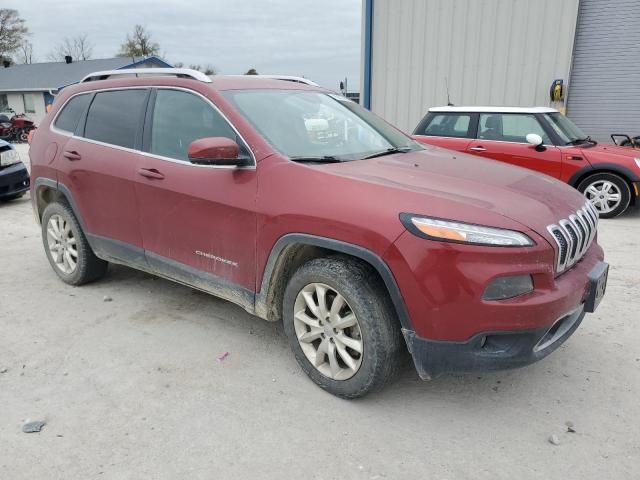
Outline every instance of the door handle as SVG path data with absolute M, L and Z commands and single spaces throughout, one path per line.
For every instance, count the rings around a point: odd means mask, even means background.
M 71 161 L 76 161 L 81 160 L 81 156 L 78 152 L 74 151 L 64 151 L 63 154 L 64 157 Z
M 163 174 L 157 170 L 155 169 L 140 168 L 138 171 L 138 174 L 144 177 L 151 179 L 156 179 L 161 180 L 165 178 Z
M 476 146 L 478 147 L 471 147 L 470 150 L 477 152 L 483 152 L 487 149 L 481 146 Z

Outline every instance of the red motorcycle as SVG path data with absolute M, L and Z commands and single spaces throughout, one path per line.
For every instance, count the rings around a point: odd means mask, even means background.
M 28 139 L 29 132 L 35 129 L 36 127 L 33 121 L 28 119 L 24 113 L 18 115 L 13 109 L 9 108 L 6 110 L 13 115 L 9 118 L 6 114 L 0 113 L 0 139 L 10 142 L 17 143 L 25 143 Z

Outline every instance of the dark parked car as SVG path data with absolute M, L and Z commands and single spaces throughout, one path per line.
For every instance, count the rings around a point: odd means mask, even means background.
M 18 153 L 12 145 L 6 141 L 0 140 L 0 201 L 8 201 L 22 196 L 29 190 L 30 182 L 29 174 Z
M 576 330 L 587 312 L 593 312 L 604 294 L 608 270 L 596 237 L 598 214 L 589 202 L 566 184 L 528 170 L 420 144 L 346 98 L 313 85 L 247 76 L 210 78 L 189 69 L 150 70 L 104 72 L 63 90 L 31 141 L 33 207 L 41 223 L 44 248 L 54 272 L 65 282 L 76 286 L 103 277 L 110 262 L 131 266 L 225 298 L 266 320 L 281 321 L 298 363 L 314 382 L 331 393 L 347 398 L 359 397 L 384 384 L 400 366 L 404 347 L 410 352 L 423 380 L 448 372 L 521 367 L 549 355 Z

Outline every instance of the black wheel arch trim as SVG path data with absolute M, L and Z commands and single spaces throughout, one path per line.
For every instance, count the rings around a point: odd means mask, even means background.
M 624 178 L 631 182 L 640 182 L 640 177 L 632 171 L 625 167 L 611 163 L 598 163 L 584 166 L 573 174 L 567 183 L 568 183 L 572 186 L 577 188 L 579 181 L 586 176 L 599 173 L 615 173 L 624 176 Z
M 307 234 L 297 233 L 283 235 L 276 243 L 271 250 L 262 278 L 260 291 L 256 293 L 255 304 L 256 314 L 262 318 L 268 319 L 268 298 L 273 279 L 274 271 L 278 260 L 285 249 L 291 245 L 298 244 L 323 248 L 355 257 L 367 262 L 378 272 L 388 291 L 397 315 L 403 329 L 413 330 L 412 323 L 399 287 L 391 270 L 386 263 L 380 256 L 368 249 L 361 246 L 334 239 Z
M 71 192 L 64 184 L 50 178 L 44 177 L 37 177 L 34 182 L 34 191 L 37 192 L 40 187 L 44 186 L 49 187 L 61 193 L 66 199 L 84 232 L 87 233 L 86 225 L 81 215 L 73 196 Z M 39 220 L 42 213 L 37 210 L 37 198 L 33 198 L 33 205 Z M 88 241 L 92 247 L 91 242 L 87 236 Z

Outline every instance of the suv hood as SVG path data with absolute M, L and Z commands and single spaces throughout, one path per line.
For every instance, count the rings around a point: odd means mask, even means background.
M 381 208 L 478 224 L 523 230 L 530 229 L 552 242 L 547 225 L 557 222 L 582 207 L 585 202 L 584 197 L 571 187 L 551 177 L 526 169 L 490 160 L 426 145 L 424 150 L 397 154 L 366 160 L 324 165 L 328 172 L 380 186 L 385 191 L 375 192 L 383 204 Z

